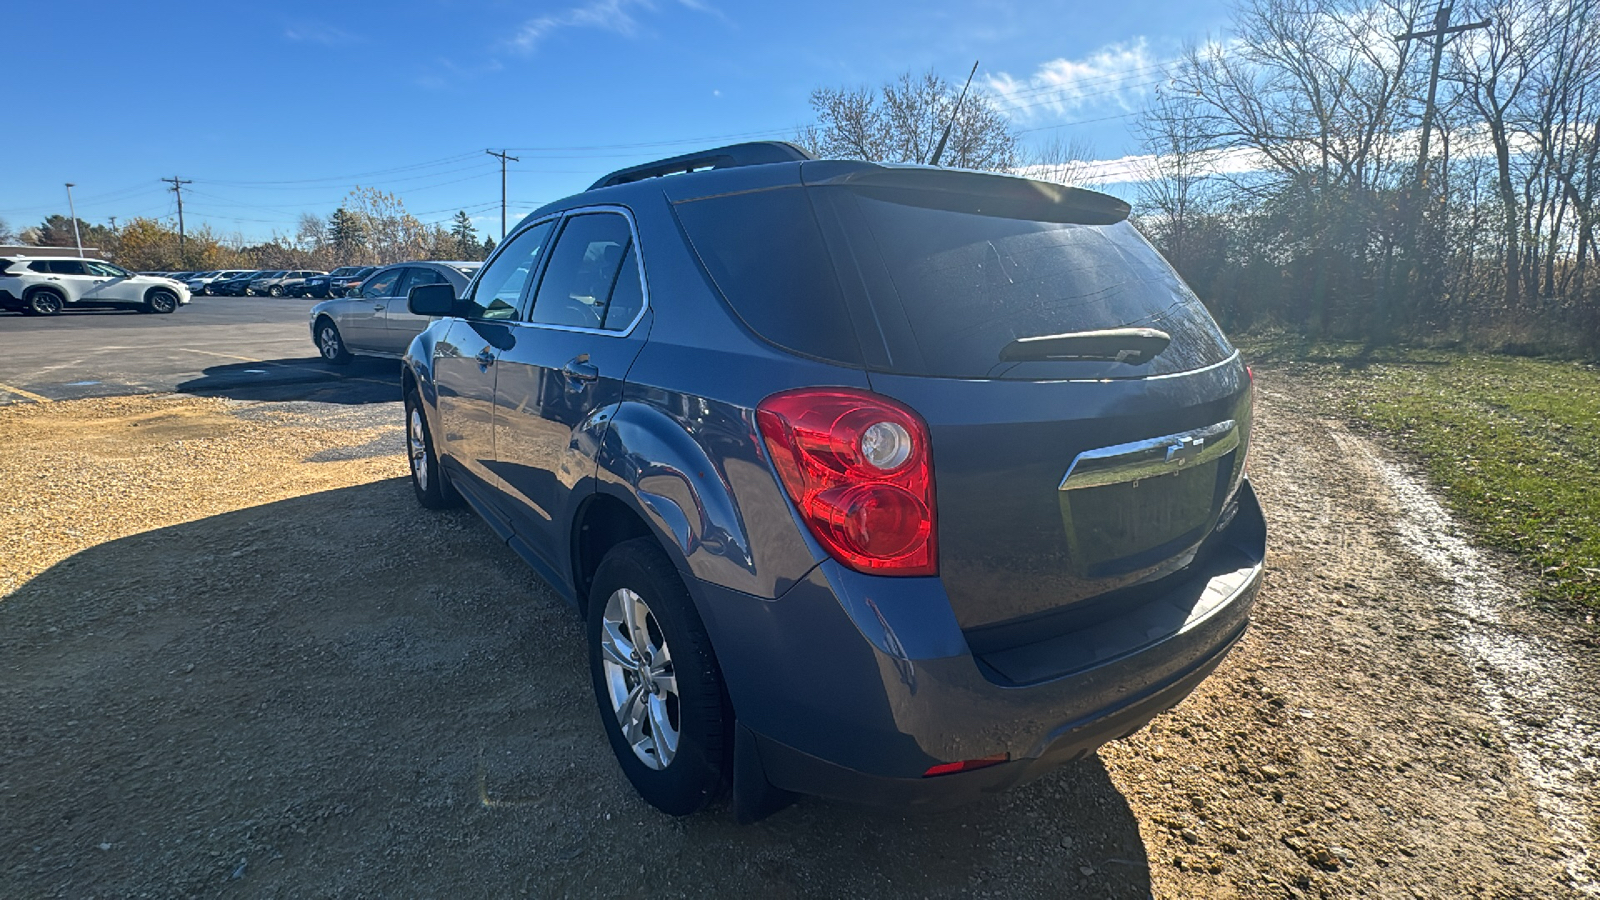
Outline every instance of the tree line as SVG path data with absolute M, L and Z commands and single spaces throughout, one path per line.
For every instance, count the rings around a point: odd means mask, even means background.
M 483 260 L 496 244 L 487 234 L 481 238 L 466 211 L 458 212 L 448 225 L 423 223 L 405 210 L 403 202 L 394 194 L 358 186 L 328 217 L 303 212 L 292 234 L 273 234 L 269 239 L 256 243 L 225 239 L 208 226 L 188 229 L 181 240 L 174 222 L 139 216 L 119 224 L 92 224 L 79 219 L 77 236 L 69 216 L 51 215 L 38 225 L 15 232 L 0 220 L 0 242 L 45 247 L 74 247 L 80 236 L 84 247 L 94 247 L 119 264 L 135 271 L 201 271 L 225 269 L 308 269 L 327 270 L 346 265 L 383 265 L 415 259 Z
M 1145 150 L 1134 215 L 1142 228 L 1229 329 L 1284 326 L 1314 337 L 1470 343 L 1501 348 L 1594 353 L 1600 349 L 1600 206 L 1600 0 L 1469 0 L 1454 7 L 1451 22 L 1489 24 L 1449 36 L 1442 48 L 1427 158 L 1419 156 L 1433 61 L 1429 39 L 1395 39 L 1435 24 L 1432 0 L 1245 0 L 1235 9 L 1229 38 L 1191 45 L 1175 63 L 1134 124 Z M 796 141 L 829 155 L 922 164 L 955 106 L 957 91 L 937 76 L 907 76 L 877 89 L 821 89 L 811 95 L 817 122 L 800 130 Z M 980 94 L 969 96 L 955 120 L 947 164 L 1079 183 L 1089 174 L 1084 147 L 1058 140 L 1028 154 L 993 99 Z

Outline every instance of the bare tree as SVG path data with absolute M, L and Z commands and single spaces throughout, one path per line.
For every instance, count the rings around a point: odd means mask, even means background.
M 1204 214 L 1207 180 L 1211 173 L 1211 159 L 1216 155 L 1208 136 L 1198 120 L 1197 102 L 1189 97 L 1169 90 L 1158 90 L 1136 127 L 1143 147 L 1149 158 L 1148 168 L 1139 184 L 1139 201 L 1146 225 L 1169 260 L 1182 272 L 1189 267 L 1189 238 L 1197 218 Z
M 930 72 L 920 75 L 905 74 L 875 91 L 867 88 L 823 88 L 812 92 L 811 103 L 818 120 L 800 129 L 795 141 L 823 156 L 887 162 L 928 164 L 946 125 L 952 123 L 950 137 L 940 162 L 954 167 L 995 171 L 1013 170 L 1019 160 L 1019 141 L 1004 115 L 983 94 L 973 91 L 957 109 L 959 91 L 937 74 Z
M 1096 154 L 1092 144 L 1083 138 L 1055 136 L 1044 142 L 1031 148 L 1019 151 L 1020 163 L 1016 173 L 1029 177 L 1071 186 L 1084 186 L 1093 181 L 1097 173 L 1095 165 Z

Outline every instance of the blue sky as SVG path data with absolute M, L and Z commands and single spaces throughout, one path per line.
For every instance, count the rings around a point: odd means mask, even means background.
M 274 3 L 78 3 L 69 16 L 50 4 L 17 4 L 7 12 L 7 67 L 13 74 L 11 139 L 0 145 L 0 215 L 16 230 L 67 210 L 63 182 L 73 181 L 79 216 L 92 222 L 174 214 L 173 196 L 158 179 L 177 175 L 194 180 L 185 193 L 186 220 L 254 239 L 290 229 L 302 210 L 326 214 L 357 184 L 392 191 L 424 221 L 441 221 L 464 207 L 485 231 L 499 231 L 499 167 L 483 150 L 507 148 L 522 159 L 508 169 L 511 219 L 624 165 L 745 138 L 785 138 L 813 117 L 807 99 L 816 86 L 878 85 L 901 72 L 935 70 L 956 82 L 980 59 L 977 83 L 1003 104 L 1031 145 L 1057 137 L 1087 141 L 1101 160 L 1137 153 L 1128 118 L 1182 43 L 1223 32 L 1228 6 L 1219 0 L 1104 3 L 815 0 L 804 4 L 736 3 L 726 0 L 565 0 L 558 2 L 403 0 L 379 4 L 289 1 Z

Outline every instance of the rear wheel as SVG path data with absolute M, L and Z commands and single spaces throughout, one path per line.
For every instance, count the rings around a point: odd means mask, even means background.
M 350 363 L 351 355 L 344 344 L 337 326 L 329 319 L 323 318 L 318 320 L 316 332 L 316 343 L 322 358 L 329 364 L 344 365 Z
M 35 315 L 46 316 L 52 316 L 61 313 L 65 304 L 65 297 L 54 289 L 42 288 L 34 291 L 27 297 L 27 309 Z
M 150 292 L 146 297 L 146 310 L 152 313 L 165 314 L 173 313 L 179 305 L 178 297 L 170 291 L 158 289 Z
M 282 287 L 278 285 L 273 285 L 267 290 L 268 295 L 275 298 L 282 297 L 284 293 L 284 291 Z
M 592 681 L 609 741 L 625 775 L 645 801 L 671 816 L 685 816 L 700 810 L 718 794 L 730 769 L 728 748 L 732 716 L 710 641 L 676 569 L 652 538 L 638 538 L 616 545 L 600 563 L 589 599 L 587 629 Z

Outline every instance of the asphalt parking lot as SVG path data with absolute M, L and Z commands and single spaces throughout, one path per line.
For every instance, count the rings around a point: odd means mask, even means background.
M 172 392 L 243 399 L 299 399 L 356 402 L 396 399 L 397 364 L 391 360 L 358 358 L 348 367 L 330 367 L 319 360 L 308 333 L 308 310 L 318 301 L 298 298 L 236 298 L 198 297 L 172 315 L 149 315 L 127 310 L 73 310 L 48 319 L 0 312 L 0 403 L 57 401 L 93 397 Z

